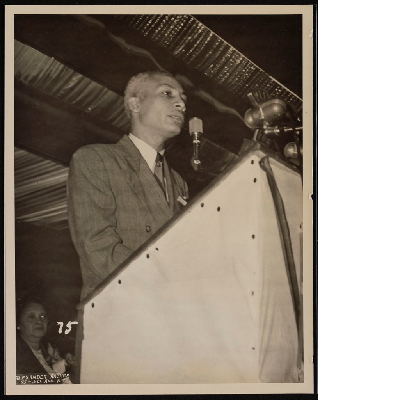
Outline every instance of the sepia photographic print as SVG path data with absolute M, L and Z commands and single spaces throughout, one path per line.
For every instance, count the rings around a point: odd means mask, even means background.
M 276 6 L 6 6 L 6 133 L 5 137 L 6 303 L 6 394 L 117 394 L 314 393 L 313 282 L 313 87 L 314 11 L 312 5 Z

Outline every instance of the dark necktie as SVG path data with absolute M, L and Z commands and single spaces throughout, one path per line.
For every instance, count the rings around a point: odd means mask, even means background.
M 154 174 L 158 183 L 164 192 L 165 195 L 165 188 L 164 171 L 163 156 L 159 153 L 157 153 Z

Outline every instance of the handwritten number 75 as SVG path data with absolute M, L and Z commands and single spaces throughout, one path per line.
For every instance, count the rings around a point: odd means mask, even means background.
M 71 326 L 75 324 L 77 325 L 79 323 L 76 321 L 69 321 L 66 325 L 66 329 L 64 333 L 66 334 L 70 333 L 71 329 L 72 329 Z M 58 334 L 62 334 L 62 331 L 64 324 L 63 322 L 58 322 L 57 323 L 59 326 Z

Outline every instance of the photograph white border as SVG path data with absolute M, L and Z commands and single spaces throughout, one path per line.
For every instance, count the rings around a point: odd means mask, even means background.
M 309 196 L 313 193 L 313 94 L 313 5 L 267 6 L 223 6 L 219 5 L 211 6 L 159 6 L 7 6 L 5 8 L 5 53 L 6 57 L 5 70 L 5 94 L 6 98 L 5 119 L 5 237 L 6 250 L 5 255 L 6 266 L 5 270 L 6 322 L 6 394 L 187 394 L 243 394 L 286 393 L 314 393 L 313 360 L 313 222 L 312 217 L 313 203 Z M 119 13 L 134 14 L 142 13 L 167 14 L 173 13 L 184 14 L 303 14 L 303 131 L 305 132 L 303 140 L 304 167 L 303 193 L 304 243 L 303 255 L 304 277 L 304 335 L 305 339 L 304 354 L 304 382 L 287 384 L 268 383 L 244 384 L 191 384 L 169 385 L 160 384 L 154 385 L 104 385 L 100 384 L 92 385 L 85 384 L 69 385 L 38 385 L 16 386 L 15 381 L 15 247 L 14 196 L 14 122 L 13 117 L 14 91 L 13 87 L 14 35 L 14 14 L 65 14 L 115 14 Z

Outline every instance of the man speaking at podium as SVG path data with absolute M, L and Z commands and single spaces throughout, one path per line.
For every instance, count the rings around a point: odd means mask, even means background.
M 131 131 L 115 144 L 97 144 L 84 146 L 75 153 L 70 164 L 68 183 L 68 201 L 69 223 L 72 238 L 80 259 L 83 283 L 81 299 L 87 296 L 91 291 L 180 210 L 180 205 L 188 196 L 187 184 L 178 173 L 170 168 L 164 158 L 164 147 L 167 140 L 179 134 L 184 121 L 186 97 L 182 87 L 172 75 L 159 71 L 150 71 L 133 76 L 126 86 L 124 100 L 125 110 L 131 122 Z

